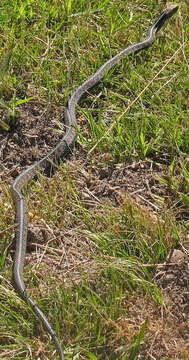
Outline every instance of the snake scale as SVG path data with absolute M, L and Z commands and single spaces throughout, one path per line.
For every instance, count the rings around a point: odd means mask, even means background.
M 87 91 L 89 89 L 98 83 L 112 67 L 119 63 L 120 59 L 124 57 L 138 52 L 143 49 L 147 49 L 155 41 L 157 32 L 158 32 L 165 22 L 168 19 L 176 12 L 179 6 L 178 4 L 172 4 L 165 9 L 155 23 L 151 27 L 148 33 L 146 40 L 130 46 L 120 52 L 115 56 L 103 64 L 95 74 L 90 77 L 72 93 L 65 110 L 64 117 L 66 125 L 66 131 L 64 136 L 54 149 L 39 161 L 32 165 L 20 174 L 15 180 L 11 188 L 12 195 L 16 210 L 16 223 L 17 225 L 15 233 L 16 241 L 16 247 L 13 271 L 13 281 L 15 289 L 21 298 L 30 306 L 41 321 L 46 331 L 52 338 L 61 360 L 65 359 L 62 347 L 55 332 L 52 328 L 47 318 L 33 300 L 27 293 L 24 283 L 23 270 L 25 260 L 27 239 L 27 230 L 28 226 L 26 201 L 22 193 L 22 187 L 30 181 L 39 171 L 43 171 L 48 165 L 50 160 L 57 163 L 59 158 L 63 158 L 70 152 L 74 145 L 77 135 L 75 127 L 76 121 L 76 108 L 80 99 Z

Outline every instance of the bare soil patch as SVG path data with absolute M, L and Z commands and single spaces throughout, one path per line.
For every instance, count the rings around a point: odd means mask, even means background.
M 2 130 L 0 133 L 0 149 L 1 171 L 6 179 L 6 181 L 11 183 L 15 177 L 23 171 L 27 167 L 43 157 L 54 147 L 55 147 L 59 140 L 63 135 L 60 133 L 56 132 L 57 126 L 56 121 L 63 122 L 64 111 L 63 107 L 56 108 L 54 107 L 32 102 L 30 102 L 22 105 L 20 117 L 17 119 L 13 130 L 8 133 Z M 0 114 L 3 118 L 3 113 Z

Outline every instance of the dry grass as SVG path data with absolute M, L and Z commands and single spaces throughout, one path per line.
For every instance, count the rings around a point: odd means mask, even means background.
M 25 187 L 24 193 L 28 201 L 29 223 L 28 246 L 25 271 L 26 287 L 54 327 L 64 346 L 66 359 L 121 360 L 184 360 L 189 359 L 188 316 L 189 289 L 188 276 L 188 209 L 189 205 L 188 118 L 188 85 L 187 4 L 182 4 L 181 10 L 160 34 L 154 48 L 132 59 L 126 59 L 83 99 L 77 112 L 78 120 L 78 142 L 76 148 L 66 164 L 60 164 L 55 174 L 48 178 L 43 175 Z M 26 167 L 42 156 L 56 144 L 61 135 L 51 131 L 62 117 L 64 107 L 73 89 L 77 87 L 107 59 L 131 43 L 141 40 L 160 10 L 160 6 L 149 1 L 128 3 L 122 0 L 85 2 L 81 0 L 60 2 L 30 1 L 4 1 L 0 3 L 1 48 L 0 111 L 2 121 L 12 120 L 13 130 L 9 133 L 3 129 L 0 135 L 1 149 L 0 216 L 1 275 L 0 294 L 0 359 L 53 359 L 58 358 L 48 337 L 31 311 L 16 295 L 11 283 L 11 275 L 14 252 L 14 210 L 9 187 L 15 177 Z M 180 261 L 167 255 L 175 248 L 180 250 L 182 254 Z

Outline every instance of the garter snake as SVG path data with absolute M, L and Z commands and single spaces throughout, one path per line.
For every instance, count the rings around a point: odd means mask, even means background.
M 13 280 L 15 289 L 19 295 L 34 311 L 42 323 L 47 332 L 51 335 L 61 360 L 65 359 L 64 358 L 62 347 L 55 332 L 52 328 L 47 318 L 27 293 L 24 283 L 23 272 L 26 251 L 27 237 L 27 210 L 26 201 L 22 193 L 22 187 L 26 184 L 36 175 L 38 171 L 43 171 L 48 165 L 50 159 L 57 164 L 58 158 L 63 158 L 70 152 L 74 145 L 77 135 L 75 127 L 76 121 L 76 108 L 81 96 L 85 94 L 88 90 L 99 82 L 112 67 L 119 63 L 120 59 L 131 54 L 135 54 L 141 50 L 146 49 L 153 44 L 156 38 L 156 35 L 167 19 L 169 19 L 177 10 L 179 6 L 178 4 L 172 4 L 165 9 L 155 23 L 151 27 L 148 33 L 146 40 L 130 46 L 120 52 L 115 56 L 106 62 L 99 68 L 95 74 L 90 77 L 72 93 L 65 110 L 64 117 L 66 125 L 66 131 L 64 136 L 54 149 L 39 161 L 32 165 L 20 174 L 15 180 L 11 188 L 12 195 L 16 210 L 16 225 L 17 223 L 15 238 L 16 236 L 16 247 L 13 271 Z

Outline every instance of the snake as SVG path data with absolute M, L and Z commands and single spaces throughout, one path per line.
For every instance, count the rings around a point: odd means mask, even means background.
M 11 186 L 11 191 L 16 213 L 15 220 L 16 225 L 15 230 L 15 254 L 13 268 L 13 284 L 16 292 L 26 303 L 26 304 L 32 308 L 34 312 L 41 321 L 45 330 L 50 336 L 53 342 L 61 360 L 64 360 L 64 351 L 56 333 L 51 326 L 47 318 L 40 308 L 28 294 L 25 287 L 23 272 L 26 253 L 28 223 L 26 199 L 25 198 L 22 191 L 23 186 L 25 185 L 40 172 L 44 171 L 48 168 L 49 164 L 56 163 L 65 158 L 73 149 L 77 136 L 77 132 L 76 109 L 81 98 L 91 88 L 101 80 L 112 67 L 119 63 L 120 59 L 130 55 L 138 53 L 141 50 L 146 49 L 154 43 L 157 33 L 168 19 L 178 10 L 179 4 L 172 4 L 165 9 L 154 24 L 150 27 L 146 39 L 143 41 L 129 46 L 107 61 L 91 76 L 85 81 L 73 92 L 68 101 L 64 111 L 65 133 L 55 148 L 54 148 L 44 157 L 29 167 L 18 175 Z

